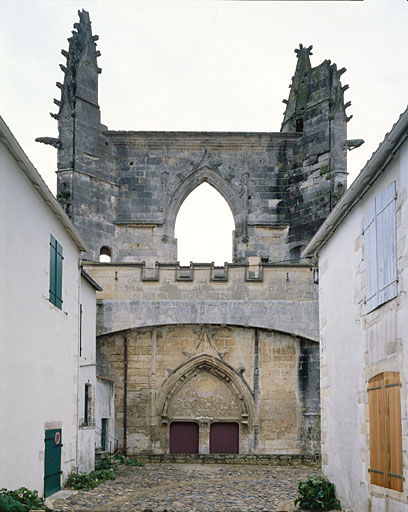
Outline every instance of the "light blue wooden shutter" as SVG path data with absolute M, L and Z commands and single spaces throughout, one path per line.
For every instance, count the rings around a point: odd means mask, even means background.
M 370 206 L 364 218 L 364 233 L 365 255 L 366 281 L 366 309 L 367 313 L 376 308 L 378 304 L 377 287 L 377 244 L 376 221 L 376 216 L 375 201 L 373 201 Z
M 380 305 L 397 296 L 397 255 L 396 232 L 396 183 L 394 181 L 379 194 L 371 204 L 364 218 L 365 259 L 366 263 L 366 312 L 368 313 Z
M 377 236 L 377 257 L 378 279 L 378 303 L 379 305 L 397 296 L 397 262 L 396 239 L 396 184 L 393 182 L 376 197 Z

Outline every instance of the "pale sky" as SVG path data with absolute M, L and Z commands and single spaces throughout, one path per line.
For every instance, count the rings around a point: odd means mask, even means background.
M 348 70 L 342 77 L 342 83 L 351 85 L 344 98 L 353 104 L 346 112 L 355 116 L 348 124 L 348 138 L 363 138 L 366 142 L 362 147 L 349 153 L 350 184 L 407 105 L 408 70 L 406 52 L 408 40 L 408 0 L 320 1 L 268 1 L 176 0 L 0 0 L 0 113 L 52 191 L 56 190 L 56 150 L 33 141 L 38 136 L 57 136 L 57 124 L 47 113 L 58 111 L 52 100 L 61 96 L 54 83 L 63 79 L 58 63 L 66 63 L 59 50 L 68 48 L 68 40 L 74 23 L 78 21 L 77 10 L 84 8 L 90 12 L 94 35 L 99 34 L 98 48 L 102 54 L 98 62 L 103 71 L 99 80 L 99 100 L 103 123 L 115 130 L 279 131 L 285 107 L 281 100 L 288 97 L 288 87 L 296 65 L 295 49 L 301 43 L 305 46 L 313 45 L 312 65 L 316 66 L 327 58 Z M 193 238 L 196 227 L 193 208 L 187 214 L 190 226 L 183 234 L 191 248 L 199 243 Z M 227 242 L 227 254 L 202 257 L 221 263 L 231 259 L 231 237 L 229 233 L 220 237 Z M 199 209 L 208 204 L 215 210 L 213 200 L 205 197 L 191 202 Z M 179 254 L 179 259 L 188 263 L 192 257 Z M 199 217 L 210 220 L 211 216 L 199 211 Z M 216 213 L 213 220 L 220 226 L 220 213 Z M 205 244 L 219 248 L 219 240 Z

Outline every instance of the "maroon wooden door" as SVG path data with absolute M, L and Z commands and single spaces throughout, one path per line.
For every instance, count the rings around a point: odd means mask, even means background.
M 239 427 L 237 423 L 219 422 L 221 423 L 212 423 L 210 430 L 210 453 L 217 454 L 239 454 Z
M 198 424 L 191 422 L 173 422 L 170 426 L 170 454 L 195 454 L 199 452 L 199 431 Z

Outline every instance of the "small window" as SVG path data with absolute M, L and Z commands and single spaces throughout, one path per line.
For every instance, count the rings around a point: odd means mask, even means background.
M 397 261 L 396 238 L 396 184 L 392 181 L 374 200 L 370 205 L 364 219 L 365 260 L 366 272 L 366 309 L 368 313 L 384 303 L 397 296 Z
M 402 441 L 400 390 L 400 376 L 398 372 L 383 372 L 370 379 L 368 388 L 369 398 L 370 444 L 370 483 L 376 485 L 402 492 L 403 488 Z
M 304 126 L 303 127 L 304 121 L 303 123 L 303 118 L 300 118 L 296 120 L 296 132 L 303 132 Z
M 50 239 L 50 281 L 49 298 L 50 302 L 60 309 L 62 309 L 62 272 L 63 250 L 62 246 L 58 242 L 51 234 Z
M 103 246 L 100 250 L 99 262 L 106 262 L 110 263 L 112 258 L 111 250 L 109 247 L 105 246 Z
M 107 447 L 108 445 L 107 441 L 108 433 L 108 419 L 106 418 L 102 418 L 101 421 L 101 451 L 107 451 Z
M 83 424 L 87 426 L 90 425 L 90 412 L 91 406 L 90 408 L 91 394 L 91 385 L 89 384 L 85 384 L 84 405 L 84 420 Z

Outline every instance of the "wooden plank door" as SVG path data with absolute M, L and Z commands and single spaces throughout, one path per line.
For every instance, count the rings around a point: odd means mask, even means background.
M 210 453 L 215 454 L 239 454 L 239 428 L 238 423 L 220 422 L 218 423 L 212 423 L 210 430 Z
M 402 492 L 403 488 L 402 434 L 401 422 L 400 389 L 400 376 L 398 372 L 383 372 L 370 379 L 368 388 L 369 398 L 370 440 L 370 483 Z
M 191 422 L 172 422 L 170 426 L 170 454 L 199 454 L 199 428 L 197 423 Z

